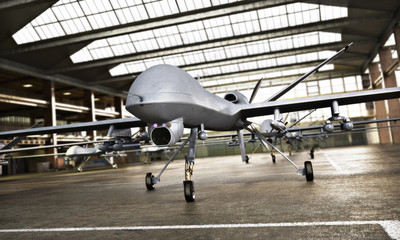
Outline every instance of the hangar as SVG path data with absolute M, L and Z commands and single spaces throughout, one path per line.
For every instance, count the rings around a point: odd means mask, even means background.
M 192 76 L 208 91 L 222 97 L 229 91 L 240 91 L 249 99 L 259 79 L 263 79 L 254 102 L 261 102 L 294 81 L 346 45 L 353 43 L 348 50 L 287 93 L 282 99 L 286 100 L 399 86 L 398 55 L 400 48 L 400 2 L 393 0 L 372 1 L 350 0 L 312 0 L 300 1 L 282 0 L 264 1 L 204 0 L 200 1 L 166 0 L 119 1 L 115 0 L 13 0 L 0 3 L 0 18 L 3 24 L 0 30 L 0 132 L 28 128 L 41 120 L 46 126 L 52 126 L 133 117 L 124 109 L 130 86 L 143 71 L 158 64 L 176 65 Z M 365 159 L 381 159 L 373 152 L 384 151 L 390 166 L 376 166 L 391 177 L 376 179 L 387 184 L 380 194 L 390 197 L 381 209 L 392 209 L 382 218 L 376 218 L 375 212 L 367 216 L 360 214 L 365 222 L 356 222 L 357 216 L 349 214 L 345 219 L 319 217 L 317 226 L 333 226 L 332 221 L 341 221 L 337 225 L 345 232 L 354 226 L 363 234 L 381 237 L 382 228 L 392 238 L 400 237 L 386 229 L 398 225 L 398 209 L 390 205 L 400 194 L 389 184 L 398 180 L 399 166 L 396 160 L 396 144 L 400 144 L 400 131 L 396 124 L 387 122 L 369 125 L 377 130 L 352 137 L 328 137 L 339 141 L 330 142 L 327 146 L 366 145 L 375 151 L 358 148 L 343 150 L 342 159 L 358 150 L 364 154 Z M 400 117 L 399 98 L 391 100 L 361 103 L 340 107 L 341 114 L 357 121 Z M 106 133 L 89 131 L 55 135 L 49 134 L 30 136 L 19 143 L 20 147 L 83 141 L 82 136 L 93 140 L 102 139 Z M 38 171 L 36 162 L 48 162 L 52 171 L 65 168 L 65 160 L 52 156 L 33 160 L 18 160 L 18 168 L 2 171 L 3 176 Z M 307 116 L 304 125 L 325 120 L 331 116 L 331 108 L 324 108 Z M 322 156 L 338 172 L 347 172 L 343 166 L 337 165 L 327 149 Z M 294 122 L 310 111 L 300 111 L 287 114 L 288 122 Z M 248 174 L 222 173 L 246 178 L 245 183 L 253 179 L 247 175 L 258 170 L 254 165 Z M 369 205 L 377 204 L 380 196 L 376 195 L 366 199 Z M 257 231 L 253 237 L 272 236 L 270 232 Z M 6 184 L 3 192 L 7 197 L 14 190 Z M 265 221 L 251 216 L 244 222 Z M 323 186 L 330 189 L 329 180 L 331 176 L 324 179 Z M 374 186 L 374 180 L 359 177 L 358 181 L 364 180 Z M 99 177 L 95 172 L 92 176 L 94 186 Z M 278 195 L 289 202 L 293 199 L 287 195 Z M 264 196 L 263 204 L 275 200 Z M 254 214 L 258 214 L 255 209 L 242 209 Z M 277 222 L 290 222 L 285 218 L 273 220 Z M 57 149 L 50 149 L 45 154 L 57 153 Z M 335 204 L 340 205 L 346 196 L 342 196 Z M 269 210 L 278 212 L 279 203 L 274 203 L 276 208 Z M 355 201 L 349 189 L 347 198 Z M 297 222 L 305 222 L 303 218 L 296 215 Z M 216 230 L 217 236 L 224 237 L 223 232 Z M 327 229 L 318 234 L 329 236 Z M 279 188 L 279 183 L 273 182 L 273 189 Z M 75 178 L 84 182 L 85 175 Z M 323 192 L 312 197 L 327 196 Z M 210 224 L 205 220 L 194 224 Z M 261 122 L 270 116 L 256 119 Z M 174 225 L 188 223 L 175 221 Z M 6 145 L 11 139 L 2 140 Z M 219 226 L 214 229 L 230 229 Z M 58 186 L 55 182 L 50 188 Z M 235 192 L 233 184 L 230 191 Z M 13 230 L 18 227 L 9 225 Z
M 398 65 L 395 35 L 399 16 L 397 1 L 386 1 L 382 3 L 371 1 L 140 1 L 102 1 L 99 6 L 93 1 L 4 1 L 0 9 L 4 26 L 1 33 L 1 131 L 30 127 L 36 122 L 43 120 L 46 126 L 92 121 L 131 116 L 124 108 L 125 101 L 130 85 L 141 72 L 154 65 L 164 63 L 178 66 L 197 79 L 206 90 L 221 96 L 230 91 L 240 91 L 249 98 L 258 80 L 262 77 L 261 89 L 254 102 L 260 102 L 314 67 L 337 50 L 350 43 L 354 43 L 346 53 L 307 79 L 283 97 L 287 99 L 354 91 L 398 85 L 395 75 Z M 355 119 L 373 119 L 377 114 L 379 119 L 399 117 L 397 111 L 378 106 L 374 113 L 374 106 L 370 104 L 349 105 L 342 110 L 346 116 Z M 392 132 L 382 129 L 378 139 L 369 141 L 387 143 L 400 141 Z M 310 115 L 306 122 L 328 119 L 330 112 L 329 108 Z M 58 139 L 37 138 L 23 143 L 36 145 L 44 142 L 51 143 Z M 305 114 L 292 112 L 290 119 L 297 119 Z M 379 63 L 379 57 L 388 57 L 388 62 Z M 53 161 L 52 165 L 57 168 L 64 164 Z M 59 136 L 58 142 L 62 142 L 64 138 Z

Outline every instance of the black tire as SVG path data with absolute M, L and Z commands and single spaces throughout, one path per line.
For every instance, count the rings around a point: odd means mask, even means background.
M 185 198 L 187 202 L 194 202 L 195 200 L 195 193 L 193 183 L 193 181 L 188 180 L 190 181 L 185 181 L 183 182 L 184 186 L 184 192 Z
M 314 177 L 312 165 L 311 161 L 305 161 L 304 166 L 305 166 L 305 170 L 306 180 L 309 182 L 313 181 Z
M 245 163 L 248 164 L 249 162 L 249 158 L 246 154 L 245 159 L 246 157 Z
M 272 155 L 272 162 L 275 163 L 276 163 L 276 156 L 274 155 Z
M 155 177 L 151 174 L 153 173 L 147 173 L 145 178 L 146 188 L 150 191 L 155 189 L 155 185 L 152 180 L 153 177 Z

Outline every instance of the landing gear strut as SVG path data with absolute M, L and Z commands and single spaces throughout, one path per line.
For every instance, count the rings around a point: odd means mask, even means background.
M 305 175 L 307 181 L 313 181 L 314 177 L 313 173 L 312 164 L 309 160 L 304 163 L 305 167 L 306 168 L 301 168 L 299 167 L 291 160 L 285 155 L 277 148 L 264 137 L 258 130 L 254 128 L 250 128 L 246 126 L 242 126 L 243 128 L 256 135 L 260 140 L 262 142 L 269 145 L 272 148 L 271 153 L 274 163 L 275 157 L 275 151 L 279 153 L 281 155 L 290 163 L 297 169 L 297 173 L 300 175 Z
M 276 163 L 276 158 L 274 150 L 271 150 L 271 155 L 273 164 L 274 163 Z
M 191 133 L 189 137 L 189 147 L 188 154 L 185 159 L 185 181 L 183 182 L 184 188 L 184 195 L 187 202 L 194 202 L 195 200 L 195 193 L 194 189 L 193 182 L 191 179 L 192 175 L 193 175 L 194 163 L 196 148 L 196 140 L 197 128 L 191 128 Z
M 314 159 L 314 147 L 312 147 L 310 151 L 310 155 L 311 159 Z
M 193 180 L 192 182 L 191 178 L 193 174 L 195 154 L 196 150 L 196 140 L 198 128 L 192 128 L 190 136 L 185 141 L 177 150 L 172 156 L 156 178 L 152 173 L 147 173 L 145 179 L 146 188 L 150 191 L 155 189 L 155 185 L 160 182 L 160 178 L 162 174 L 168 166 L 188 142 L 189 142 L 189 147 L 188 154 L 185 158 L 185 180 L 183 181 L 184 191 L 185 198 L 187 202 L 195 202 L 195 194 Z

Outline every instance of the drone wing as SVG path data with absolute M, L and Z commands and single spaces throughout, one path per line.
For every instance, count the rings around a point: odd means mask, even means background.
M 28 129 L 16 130 L 10 131 L 0 132 L 0 138 L 4 138 L 20 136 L 26 136 L 30 135 L 60 133 L 72 132 L 81 131 L 87 131 L 94 130 L 107 129 L 112 126 L 117 129 L 124 128 L 139 127 L 148 125 L 146 123 L 137 118 L 133 117 L 134 118 L 124 118 L 108 120 L 101 121 L 80 123 L 55 126 L 44 127 Z
M 306 110 L 318 108 L 331 107 L 333 102 L 337 101 L 339 105 L 344 105 L 389 99 L 400 98 L 400 86 L 395 88 L 391 88 L 371 90 L 354 92 L 338 94 L 319 96 L 296 99 L 276 101 L 266 102 L 255 104 L 251 104 L 245 105 L 240 109 L 240 113 L 243 119 L 251 117 L 261 116 L 273 114 L 275 109 L 279 109 L 281 113 Z

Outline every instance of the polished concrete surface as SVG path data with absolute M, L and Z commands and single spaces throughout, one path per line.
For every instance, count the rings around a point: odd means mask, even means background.
M 305 177 L 296 174 L 296 169 L 279 155 L 274 165 L 269 154 L 253 154 L 248 165 L 240 162 L 240 156 L 232 156 L 196 159 L 194 179 L 197 200 L 193 203 L 185 203 L 183 192 L 184 161 L 178 159 L 172 163 L 162 177 L 155 191 L 147 192 L 143 179 L 147 172 L 159 173 L 163 165 L 162 161 L 148 165 L 141 164 L 127 165 L 115 170 L 106 168 L 78 173 L 73 171 L 63 172 L 20 175 L 0 178 L 0 239 L 223 239 L 385 239 L 400 238 L 400 145 L 363 146 L 316 150 L 313 164 L 315 175 L 314 182 L 306 182 Z M 292 159 L 300 165 L 309 158 L 307 152 L 294 153 Z

